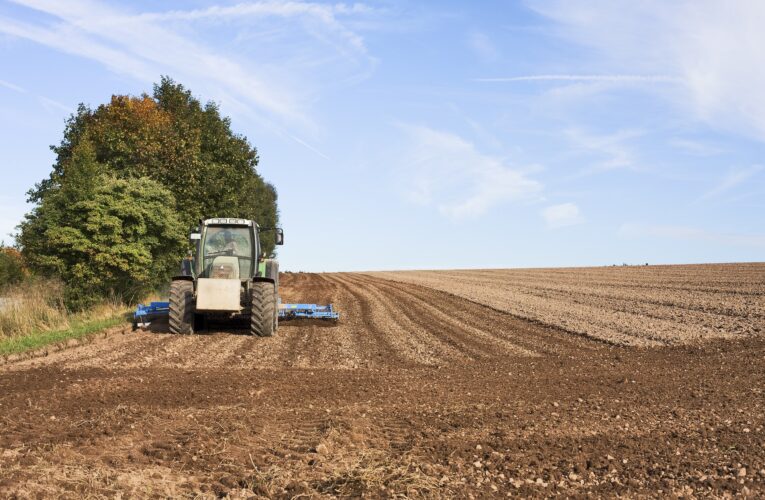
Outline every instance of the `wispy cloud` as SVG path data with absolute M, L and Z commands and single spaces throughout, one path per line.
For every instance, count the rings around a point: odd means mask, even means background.
M 425 126 L 401 125 L 412 145 L 407 162 L 408 195 L 410 200 L 416 203 L 436 207 L 442 214 L 455 219 L 460 219 L 480 216 L 493 207 L 503 202 L 534 199 L 538 197 L 542 189 L 541 183 L 529 177 L 527 172 L 510 166 L 502 159 L 480 152 L 474 144 L 453 133 L 433 129 Z
M 322 85 L 332 85 L 368 74 L 375 62 L 367 53 L 361 36 L 346 27 L 339 17 L 361 15 L 367 11 L 363 6 L 333 6 L 304 2 L 256 2 L 223 7 L 214 6 L 206 9 L 160 13 L 136 13 L 92 0 L 75 0 L 63 3 L 55 0 L 12 0 L 18 4 L 49 16 L 36 22 L 23 22 L 0 16 L 0 33 L 27 39 L 63 52 L 94 60 L 116 73 L 123 74 L 144 82 L 155 82 L 160 74 L 168 74 L 186 83 L 197 91 L 244 113 L 259 114 L 265 120 L 274 120 L 283 125 L 311 128 L 310 106 Z M 229 43 L 245 31 L 248 36 L 248 42 L 234 51 L 230 45 L 223 50 L 201 40 L 211 37 L 194 36 L 199 29 L 218 30 Z M 259 41 L 258 28 L 269 27 L 269 36 Z M 276 41 L 272 50 L 265 51 L 258 48 Z
M 681 83 L 682 79 L 677 77 L 662 75 L 635 75 L 613 74 L 591 75 L 561 74 L 544 74 L 540 75 L 528 75 L 505 77 L 475 78 L 474 81 L 479 82 L 494 83 L 513 82 L 597 82 L 620 83 Z
M 679 138 L 674 138 L 668 141 L 670 145 L 687 153 L 696 156 L 701 156 L 705 157 L 718 155 L 726 152 L 726 150 L 712 144 L 694 140 Z
M 761 165 L 754 165 L 747 168 L 741 169 L 733 169 L 721 179 L 715 187 L 704 194 L 699 200 L 702 201 L 717 198 L 730 191 L 756 175 L 765 168 Z
M 490 38 L 485 33 L 477 32 L 473 32 L 468 37 L 468 45 L 475 54 L 484 62 L 493 62 L 500 58 L 500 53 L 496 46 L 492 42 Z
M 19 93 L 25 93 L 28 91 L 22 87 L 6 81 L 4 80 L 0 80 L 0 87 L 4 87 Z
M 367 51 L 363 38 L 348 28 L 337 17 L 358 14 L 366 14 L 374 12 L 372 8 L 363 4 L 346 5 L 342 4 L 326 5 L 317 3 L 274 1 L 263 1 L 261 2 L 241 3 L 229 6 L 213 6 L 203 9 L 197 9 L 185 11 L 177 10 L 159 13 L 145 13 L 138 16 L 141 20 L 154 22 L 181 21 L 236 20 L 265 18 L 272 17 L 309 19 L 321 25 L 332 32 L 337 34 L 347 43 L 335 45 L 343 51 L 350 49 L 366 55 Z
M 617 231 L 618 235 L 625 238 L 651 238 L 693 241 L 701 241 L 733 246 L 765 247 L 765 235 L 717 232 L 686 226 L 663 225 L 624 224 Z
M 37 99 L 40 104 L 47 110 L 52 111 L 59 110 L 57 111 L 62 111 L 68 115 L 73 114 L 76 110 L 73 108 L 55 100 L 47 97 L 42 96 L 38 96 Z
M 571 202 L 550 206 L 542 210 L 541 214 L 549 228 L 559 228 L 581 224 L 584 220 L 577 205 Z
M 673 75 L 680 84 L 664 95 L 672 104 L 716 128 L 731 129 L 765 140 L 765 95 L 760 91 L 765 85 L 765 66 L 762 55 L 765 38 L 762 22 L 765 17 L 765 3 L 756 1 L 719 2 L 715 0 L 679 1 L 648 0 L 637 2 L 605 2 L 598 0 L 567 1 L 563 0 L 544 0 L 526 4 L 555 23 L 554 31 L 567 40 L 592 50 L 579 64 L 604 68 L 606 73 L 638 72 L 642 74 Z
M 580 170 L 579 175 L 588 175 L 600 172 L 628 168 L 634 168 L 636 163 L 636 155 L 629 143 L 630 140 L 641 136 L 644 132 L 635 130 L 623 130 L 610 134 L 594 134 L 578 128 L 566 130 L 565 135 L 577 153 L 593 157 L 589 165 Z
M 75 111 L 73 107 L 68 106 L 48 97 L 31 93 L 25 88 L 0 79 L 0 87 L 4 87 L 19 93 L 26 94 L 36 99 L 46 110 L 50 111 L 56 109 L 59 111 L 63 111 L 67 114 L 71 114 Z

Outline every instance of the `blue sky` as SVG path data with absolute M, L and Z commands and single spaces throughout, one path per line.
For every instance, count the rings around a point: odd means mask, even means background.
M 693 1 L 375 2 L 348 4 L 292 2 L 133 2 L 124 4 L 86 0 L 18 0 L 0 3 L 0 231 L 7 236 L 28 209 L 24 192 L 49 173 L 54 158 L 47 146 L 59 142 L 66 118 L 80 101 L 95 106 L 118 94 L 141 94 L 165 74 L 188 86 L 200 99 L 216 101 L 261 153 L 260 172 L 278 188 L 286 245 L 279 251 L 283 268 L 309 271 L 492 267 L 535 267 L 629 263 L 669 263 L 762 261 L 765 250 L 765 92 L 765 3 L 754 1 Z

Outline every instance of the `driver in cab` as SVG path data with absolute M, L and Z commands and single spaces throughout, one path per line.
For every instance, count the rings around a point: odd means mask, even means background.
M 222 232 L 223 240 L 223 245 L 220 250 L 221 251 L 235 256 L 239 255 L 239 249 L 237 243 L 234 239 L 232 232 L 228 230 Z

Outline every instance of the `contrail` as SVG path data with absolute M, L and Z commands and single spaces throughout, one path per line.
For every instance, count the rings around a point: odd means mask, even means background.
M 535 81 L 579 81 L 602 82 L 624 82 L 647 83 L 677 83 L 683 80 L 677 77 L 662 75 L 584 75 L 562 74 L 547 74 L 545 75 L 530 75 L 510 77 L 486 78 L 477 78 L 472 80 L 478 82 L 512 82 Z
M 27 90 L 21 87 L 11 83 L 4 80 L 0 80 L 0 86 L 3 87 L 16 91 L 16 92 L 25 93 L 27 92 Z
M 299 144 L 318 155 L 327 160 L 332 161 L 330 157 L 320 151 L 299 138 L 289 133 L 286 133 L 287 136 Z

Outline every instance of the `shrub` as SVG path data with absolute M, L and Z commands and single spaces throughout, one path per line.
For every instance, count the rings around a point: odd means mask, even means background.
M 23 263 L 21 255 L 16 249 L 7 247 L 0 247 L 0 289 L 6 288 L 7 286 L 19 283 L 25 276 Z

